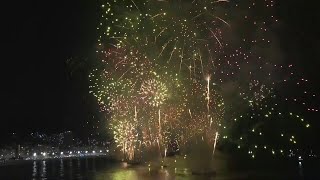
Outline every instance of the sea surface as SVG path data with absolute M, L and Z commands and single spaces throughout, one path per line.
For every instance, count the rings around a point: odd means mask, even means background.
M 212 179 L 214 180 L 239 179 L 320 179 L 318 172 L 320 172 L 320 164 L 307 165 L 290 163 L 290 165 L 286 165 L 280 162 L 273 165 L 268 165 L 270 168 L 258 168 L 262 162 L 255 162 L 256 165 L 251 166 L 247 163 L 239 162 L 238 160 L 233 163 L 232 162 L 223 168 L 218 170 L 215 175 L 194 175 L 188 168 L 181 168 L 154 166 L 138 165 L 129 165 L 126 163 L 113 161 L 107 158 L 101 157 L 81 157 L 83 158 L 63 159 L 55 159 L 40 161 L 26 161 L 14 163 L 10 163 L 6 165 L 0 165 L 0 180 L 61 180 L 59 179 L 68 180 L 143 180 L 169 180 L 173 179 L 184 180 L 201 180 Z M 240 165 L 236 170 L 233 165 Z

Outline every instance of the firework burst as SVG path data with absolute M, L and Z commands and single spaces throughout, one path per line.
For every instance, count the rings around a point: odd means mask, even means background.
M 136 154 L 151 148 L 157 148 L 160 155 L 164 156 L 172 144 L 178 145 L 180 150 L 186 149 L 191 139 L 198 137 L 215 149 L 218 136 L 236 145 L 242 149 L 246 146 L 252 156 L 261 149 L 272 153 L 289 154 L 299 141 L 294 133 L 301 127 L 309 128 L 311 124 L 300 115 L 290 113 L 289 105 L 303 105 L 307 111 L 315 112 L 319 110 L 310 106 L 302 99 L 308 95 L 317 96 L 306 90 L 302 90 L 304 96 L 287 96 L 281 90 L 292 82 L 300 87 L 308 81 L 297 77 L 292 71 L 292 65 L 279 65 L 264 53 L 260 53 L 261 48 L 273 47 L 270 38 L 270 28 L 272 24 L 278 21 L 274 16 L 267 13 L 262 14 L 253 10 L 258 7 L 263 9 L 267 12 L 272 12 L 273 1 L 254 2 L 248 1 L 240 3 L 224 1 L 195 0 L 177 1 L 158 1 L 154 0 L 137 1 L 116 0 L 112 2 L 107 1 L 102 4 L 101 22 L 97 29 L 101 32 L 98 41 L 99 46 L 97 51 L 100 61 L 89 77 L 91 83 L 90 92 L 95 96 L 103 111 L 110 114 L 109 127 L 113 134 L 116 143 L 127 159 L 134 159 Z M 286 129 L 286 124 L 295 124 L 301 122 L 294 131 Z M 271 141 L 279 136 L 284 137 L 283 141 Z M 273 127 L 277 133 L 268 134 Z M 290 148 L 286 148 L 286 143 L 290 143 Z

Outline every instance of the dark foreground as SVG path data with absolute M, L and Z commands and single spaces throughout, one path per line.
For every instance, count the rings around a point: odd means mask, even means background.
M 87 179 L 92 180 L 153 180 L 185 179 L 190 180 L 212 179 L 216 180 L 225 179 L 320 179 L 320 175 L 316 172 L 320 166 L 319 162 L 315 161 L 304 161 L 299 165 L 298 161 L 282 161 L 276 160 L 272 161 L 256 160 L 251 160 L 237 159 L 233 162 L 228 159 L 228 163 L 219 163 L 215 174 L 205 175 L 192 174 L 190 169 L 182 167 L 181 163 L 175 167 L 171 166 L 165 167 L 151 163 L 150 167 L 147 165 L 137 165 L 131 166 L 125 163 L 116 162 L 102 157 L 90 157 L 90 158 L 56 159 L 41 161 L 26 161 L 8 164 L 9 165 L 0 165 L 0 180 L 11 180 L 38 179 L 55 180 L 62 179 L 67 180 L 76 179 L 83 180 Z

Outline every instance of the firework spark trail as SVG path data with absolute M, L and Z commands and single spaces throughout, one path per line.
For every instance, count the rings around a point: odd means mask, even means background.
M 161 34 L 169 27 L 164 27 L 166 28 L 163 28 L 160 32 L 155 38 L 155 42 L 156 42 L 158 37 L 162 35 Z
M 210 104 L 209 106 L 210 102 L 210 75 L 208 75 L 206 81 L 207 79 L 207 95 L 206 100 L 207 98 L 207 112 L 209 116 L 210 113 Z
M 179 73 L 180 75 L 181 69 L 181 68 L 183 60 L 184 53 L 185 41 L 183 44 L 182 52 L 180 56 L 180 60 Z
M 134 5 L 139 12 L 140 10 L 136 4 L 133 0 L 130 1 L 134 4 Z
M 163 15 L 163 13 L 159 13 L 155 15 L 150 18 L 153 19 L 158 16 Z
M 161 137 L 161 111 L 159 108 L 158 112 L 158 116 L 159 130 L 159 137 Z
M 164 157 L 167 157 L 167 146 L 164 151 Z
M 134 117 L 134 121 L 137 122 L 137 107 L 135 105 L 135 112 Z
M 191 119 L 192 119 L 192 116 L 191 111 L 192 110 L 188 109 L 189 114 Z
M 215 3 L 225 2 L 229 2 L 229 0 L 219 0 L 215 1 Z
M 201 64 L 201 66 L 202 74 L 204 74 L 204 70 L 202 58 L 201 53 L 199 48 L 198 52 L 199 50 L 199 56 Z
M 217 16 L 213 16 L 216 18 L 226 24 L 227 26 L 231 27 L 231 25 L 223 19 Z
M 170 55 L 170 57 L 168 61 L 168 63 L 169 63 L 172 57 L 172 56 L 176 49 L 176 45 L 178 41 L 177 39 L 176 41 L 172 51 Z
M 161 51 L 158 56 L 158 59 L 160 57 L 167 46 L 170 42 L 171 41 L 173 40 L 168 40 L 167 43 L 164 44 Z
M 193 20 L 204 14 L 205 13 L 201 13 L 192 18 L 192 20 Z
M 222 44 L 219 39 L 214 32 L 210 29 L 210 31 L 215 38 L 219 44 L 220 48 L 222 48 Z
M 216 131 L 214 141 L 214 145 L 212 155 L 212 159 L 213 157 L 215 152 L 217 140 L 218 140 L 219 133 L 217 132 Z

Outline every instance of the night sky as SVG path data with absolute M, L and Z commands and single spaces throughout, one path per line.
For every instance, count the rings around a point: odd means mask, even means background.
M 87 101 L 88 97 L 87 82 L 87 70 L 82 67 L 77 67 L 77 72 L 70 77 L 69 69 L 74 68 L 68 66 L 66 62 L 70 58 L 87 59 L 94 54 L 95 50 L 97 15 L 98 4 L 94 1 L 47 1 L 34 0 L 30 1 L 15 2 L 9 6 L 14 10 L 5 15 L 10 18 L 5 20 L 5 43 L 1 43 L 5 46 L 5 58 L 3 57 L 1 80 L 3 85 L 1 89 L 2 109 L 2 118 L 1 133 L 15 132 L 22 133 L 37 130 L 55 132 L 59 132 L 65 130 L 74 130 L 78 129 L 80 124 L 88 117 L 88 112 Z
M 88 93 L 87 74 L 94 59 L 97 35 L 96 29 L 99 17 L 98 11 L 99 6 L 97 1 L 84 0 L 50 1 L 33 0 L 31 1 L 13 2 L 5 8 L 12 10 L 4 14 L 4 41 L 2 40 L 2 48 L 5 48 L 1 63 L 1 102 L 2 106 L 0 134 L 4 135 L 14 131 L 21 134 L 34 131 L 51 132 L 60 132 L 64 130 L 72 130 L 76 132 L 81 132 L 81 127 L 96 111 L 94 100 Z M 316 26 L 320 17 L 315 3 L 294 0 L 290 2 L 283 0 L 278 3 L 278 14 L 282 23 L 281 30 L 277 32 L 285 62 L 294 64 L 300 67 L 304 75 L 315 83 L 314 89 L 319 92 L 320 88 L 318 74 L 320 52 L 319 37 L 320 28 Z M 78 66 L 69 65 L 66 60 L 71 58 L 83 63 Z

